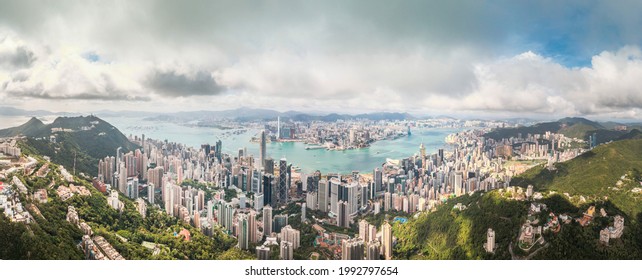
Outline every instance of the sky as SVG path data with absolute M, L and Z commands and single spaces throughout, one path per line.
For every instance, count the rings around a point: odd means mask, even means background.
M 642 5 L 641 1 L 465 1 L 77 1 L 0 1 L 0 104 L 28 110 L 42 109 L 51 111 L 88 112 L 103 110 L 134 110 L 160 112 L 233 109 L 241 107 L 322 112 L 359 113 L 380 111 L 413 113 L 423 115 L 452 115 L 518 117 L 582 116 L 596 118 L 641 119 L 642 115 Z

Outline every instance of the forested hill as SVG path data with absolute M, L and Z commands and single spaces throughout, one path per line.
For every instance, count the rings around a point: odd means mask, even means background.
M 529 184 L 544 196 L 541 200 L 518 200 L 506 190 L 496 190 L 486 193 L 476 193 L 452 199 L 432 212 L 419 214 L 417 218 L 411 219 L 406 224 L 394 223 L 393 229 L 397 242 L 394 252 L 397 259 L 510 259 L 514 258 L 549 259 L 642 259 L 642 139 L 631 139 L 601 145 L 572 160 L 557 164 L 550 170 L 540 165 L 513 179 L 511 185 L 526 188 Z M 544 225 L 550 218 L 551 212 L 555 215 L 565 214 L 571 218 L 568 224 L 563 223 L 558 233 L 548 231 L 542 236 L 546 242 L 536 254 L 529 255 L 516 247 L 520 227 L 528 220 L 539 221 L 536 225 Z M 616 214 L 625 218 L 622 237 L 610 240 L 608 246 L 599 242 L 600 231 L 612 225 Z M 488 228 L 495 230 L 497 247 L 495 253 L 487 253 L 483 246 Z M 583 227 L 576 219 L 581 218 L 590 206 L 595 206 L 597 213 L 592 222 Z M 547 204 L 547 209 L 534 214 L 528 212 L 532 202 Z M 462 210 L 454 208 L 459 202 L 464 206 Z M 603 207 L 607 216 L 599 214 Z M 512 245 L 513 255 L 508 249 Z
M 76 117 L 58 117 L 50 124 L 46 125 L 34 117 L 21 126 L 0 130 L 0 135 L 5 137 L 22 135 L 26 136 L 20 145 L 24 153 L 50 157 L 53 162 L 72 168 L 76 159 L 76 171 L 95 176 L 97 172 L 97 164 L 99 159 L 115 155 L 117 147 L 122 147 L 124 152 L 131 151 L 139 147 L 131 142 L 115 127 L 100 118 L 93 116 L 80 116 Z
M 589 200 L 601 200 L 605 198 L 633 217 L 642 211 L 642 194 L 636 191 L 640 186 L 642 167 L 642 139 L 633 139 L 614 142 L 599 146 L 567 162 L 555 164 L 555 169 L 551 170 L 547 169 L 542 166 L 531 169 L 520 176 L 512 180 L 511 184 L 524 186 L 531 184 L 541 191 L 554 191 L 560 193 L 568 193 L 572 195 L 580 195 Z
M 531 126 L 525 126 L 505 128 L 498 128 L 486 134 L 485 136 L 496 140 L 500 140 L 506 138 L 516 137 L 521 134 L 523 138 L 530 134 L 543 134 L 549 131 L 555 133 L 560 133 L 570 138 L 574 138 L 588 140 L 589 136 L 595 133 L 598 144 L 608 142 L 613 140 L 617 140 L 622 137 L 626 137 L 627 130 L 614 130 L 617 125 L 624 126 L 616 123 L 607 123 L 603 124 L 583 118 L 565 118 L 552 122 L 544 122 L 535 124 Z

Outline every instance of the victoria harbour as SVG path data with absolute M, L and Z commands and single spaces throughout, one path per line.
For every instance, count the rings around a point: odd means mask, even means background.
M 389 159 L 399 159 L 419 153 L 419 146 L 423 143 L 428 153 L 434 153 L 441 148 L 448 149 L 445 140 L 447 135 L 463 130 L 459 128 L 415 128 L 410 135 L 395 139 L 376 141 L 370 147 L 340 151 L 336 150 L 316 149 L 305 150 L 306 144 L 299 142 L 271 142 L 266 145 L 268 156 L 277 159 L 286 158 L 303 172 L 313 172 L 318 170 L 324 173 L 338 173 L 345 174 L 357 171 L 364 173 L 370 173 L 374 168 L 379 167 Z M 169 122 L 148 121 L 143 118 L 131 117 L 103 117 L 127 136 L 139 136 L 144 135 L 148 138 L 164 141 L 173 142 L 195 148 L 207 143 L 213 143 L 218 140 L 223 141 L 223 151 L 232 154 L 237 153 L 239 149 L 247 149 L 248 154 L 259 154 L 259 144 L 250 140 L 260 132 L 260 128 L 224 129 L 185 125 Z M 30 117 L 18 116 L 2 116 L 0 129 L 18 125 L 27 121 Z M 53 121 L 54 117 L 39 117 L 46 123 Z
M 330 172 L 343 174 L 357 171 L 369 173 L 375 168 L 379 167 L 389 159 L 398 159 L 419 153 L 419 146 L 423 143 L 429 153 L 434 153 L 439 149 L 447 146 L 444 140 L 447 135 L 462 130 L 455 128 L 418 128 L 413 130 L 411 135 L 391 140 L 378 141 L 366 148 L 339 151 L 320 149 L 305 150 L 306 145 L 301 142 L 275 142 L 267 143 L 267 155 L 275 159 L 286 158 L 304 172 L 313 172 L 318 170 L 324 173 Z M 143 120 L 142 118 L 115 117 L 105 119 L 120 130 L 126 135 L 139 136 L 143 134 L 149 138 L 179 143 L 192 147 L 198 147 L 202 144 L 215 142 L 220 139 L 223 143 L 223 151 L 234 154 L 240 149 L 247 149 L 248 153 L 256 155 L 259 153 L 259 144 L 250 140 L 259 133 L 259 129 L 245 128 L 238 133 L 234 133 L 235 130 L 225 130 L 207 127 L 189 126 L 168 122 L 156 122 Z

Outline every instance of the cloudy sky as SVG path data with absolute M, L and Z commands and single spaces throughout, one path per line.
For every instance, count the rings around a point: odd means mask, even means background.
M 333 112 L 402 111 L 427 115 L 452 114 L 511 116 L 587 116 L 597 118 L 642 118 L 642 2 L 638 1 L 548 1 L 525 3 L 510 1 L 318 1 L 0 1 L 0 103 L 20 108 L 86 112 L 103 109 L 157 111 L 219 110 L 242 107 Z

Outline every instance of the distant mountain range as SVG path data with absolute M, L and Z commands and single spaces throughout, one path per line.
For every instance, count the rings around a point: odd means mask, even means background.
M 60 112 L 54 112 L 43 110 L 26 110 L 10 107 L 5 106 L 1 106 L 0 109 L 0 116 L 39 116 L 60 115 L 58 116 L 67 115 L 71 115 L 74 113 Z
M 181 112 L 158 115 L 146 118 L 146 120 L 159 121 L 179 121 L 202 120 L 211 120 L 224 119 L 240 121 L 276 120 L 279 116 L 282 120 L 303 121 L 324 121 L 331 122 L 339 120 L 366 119 L 369 120 L 411 120 L 417 118 L 407 113 L 394 113 L 382 112 L 352 115 L 350 114 L 339 114 L 333 113 L 324 115 L 318 114 L 312 114 L 296 111 L 291 111 L 281 112 L 273 110 L 263 109 L 239 108 L 238 109 L 219 111 L 201 111 Z
M 308 113 L 297 111 L 292 111 L 280 112 L 275 110 L 265 109 L 258 109 L 242 107 L 237 109 L 216 111 L 205 110 L 177 112 L 173 113 L 163 113 L 143 111 L 120 111 L 104 110 L 92 112 L 95 115 L 102 117 L 144 117 L 148 120 L 157 121 L 182 121 L 205 120 L 216 120 L 225 119 L 239 121 L 274 120 L 280 116 L 283 120 L 302 121 L 326 121 L 330 122 L 340 120 L 362 119 L 375 120 L 411 120 L 417 118 L 407 113 L 387 112 L 381 112 L 358 114 L 342 114 L 332 113 L 328 114 L 312 113 Z M 32 116 L 36 117 L 43 116 L 71 116 L 78 115 L 78 113 L 62 112 L 54 112 L 43 110 L 24 110 L 11 107 L 0 107 L 0 116 Z
M 589 135 L 596 134 L 598 144 L 616 140 L 621 140 L 628 139 L 636 135 L 628 133 L 634 129 L 642 129 L 639 125 L 622 124 L 613 122 L 601 123 L 578 117 L 568 117 L 556 121 L 539 123 L 529 126 L 523 126 L 507 128 L 499 128 L 488 133 L 484 136 L 498 140 L 505 138 L 516 137 L 520 134 L 524 137 L 528 134 L 543 134 L 548 131 L 556 133 L 560 133 L 568 137 L 587 140 Z M 625 127 L 627 129 L 620 129 Z

